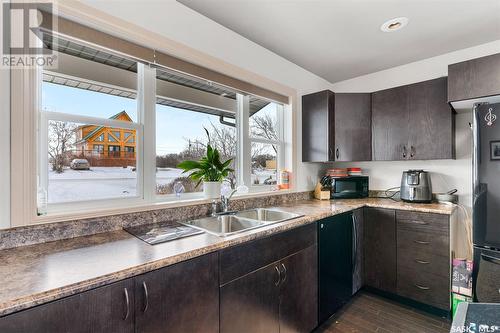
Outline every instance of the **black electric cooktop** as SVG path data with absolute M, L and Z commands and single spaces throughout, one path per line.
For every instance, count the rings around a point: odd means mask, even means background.
M 187 226 L 176 223 L 166 222 L 156 223 L 143 225 L 127 228 L 125 228 L 126 231 L 142 240 L 147 243 L 152 245 L 156 244 L 170 241 L 186 237 L 203 233 L 203 231 Z

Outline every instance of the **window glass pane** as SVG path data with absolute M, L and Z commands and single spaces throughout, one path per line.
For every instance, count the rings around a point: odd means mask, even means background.
M 252 96 L 250 99 L 250 119 L 249 124 L 251 137 L 276 141 L 279 141 L 278 124 L 278 109 L 279 105 L 275 103 L 266 101 Z
M 49 133 L 47 138 L 40 137 L 41 145 L 48 145 L 48 156 L 41 155 L 39 178 L 43 187 L 47 190 L 49 204 L 140 196 L 137 190 L 136 162 L 137 158 L 135 130 L 95 125 L 82 122 L 82 117 L 90 117 L 115 120 L 129 123 L 137 121 L 137 62 L 75 42 L 55 37 L 56 43 L 49 43 L 45 46 L 54 50 L 58 58 L 58 68 L 44 68 L 41 86 L 41 112 L 51 111 L 44 114 L 48 121 L 39 125 L 41 129 L 40 133 Z M 69 114 L 73 121 L 62 122 L 59 113 Z M 126 140 L 122 133 L 129 133 Z
M 42 97 L 43 101 L 42 110 L 103 118 L 114 118 L 119 120 L 128 120 L 137 121 L 137 62 L 124 57 L 119 57 L 107 52 L 60 38 L 55 36 L 53 44 L 48 39 L 46 47 L 52 49 L 58 58 L 58 68 L 48 68 L 43 71 Z M 124 119 L 125 115 L 119 115 L 123 111 L 130 119 Z
M 235 92 L 227 88 L 208 81 L 165 69 L 157 69 L 156 143 L 157 187 L 157 194 L 166 195 L 175 193 L 174 186 L 177 182 L 182 184 L 186 193 L 203 191 L 202 185 L 195 187 L 196 183 L 189 179 L 187 174 L 176 166 L 181 162 L 187 160 L 199 161 L 205 154 L 209 135 L 212 147 L 218 149 L 222 163 L 232 157 L 232 168 L 234 169 L 237 145 L 235 121 L 237 104 Z M 235 176 L 232 172 L 229 177 L 234 186 Z
M 251 177 L 252 185 L 277 185 L 277 152 L 278 150 L 276 145 L 252 142 L 251 147 Z
M 210 135 L 211 145 L 219 151 L 222 162 L 236 157 L 236 128 L 219 122 L 219 117 L 209 114 L 171 107 L 157 104 L 156 127 L 157 125 L 156 136 L 157 194 L 161 195 L 174 193 L 173 186 L 176 182 L 181 182 L 184 187 L 186 193 L 202 191 L 202 185 L 195 187 L 196 183 L 189 179 L 177 165 L 181 162 L 187 160 L 199 161 L 206 153 L 206 148 L 208 140 L 206 129 Z M 231 174 L 230 179 L 234 182 L 235 175 Z M 234 170 L 234 159 L 232 165 Z
M 48 136 L 47 140 L 48 154 L 47 160 L 48 166 L 48 203 L 56 203 L 126 197 L 136 196 L 137 181 L 135 153 L 122 151 L 120 145 L 94 144 L 94 136 L 87 134 L 93 131 L 106 131 L 111 130 L 103 126 L 57 121 L 48 121 Z

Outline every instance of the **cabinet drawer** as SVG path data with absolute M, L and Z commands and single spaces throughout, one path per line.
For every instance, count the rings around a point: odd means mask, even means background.
M 398 230 L 401 229 L 405 229 L 415 231 L 430 232 L 435 235 L 437 234 L 448 235 L 449 229 L 449 216 L 440 214 L 425 213 L 406 211 L 396 211 L 396 217 Z
M 442 234 L 437 234 L 426 231 L 417 231 L 402 227 L 397 229 L 397 244 L 398 252 L 403 251 L 408 254 L 422 255 L 427 254 L 431 254 L 445 257 L 449 257 L 449 239 L 448 235 Z
M 420 253 L 410 250 L 399 250 L 397 257 L 397 263 L 398 269 L 409 270 L 418 275 L 425 274 L 431 274 L 442 277 L 449 280 L 450 274 L 450 265 L 449 258 L 444 256 L 440 256 L 427 252 L 420 252 Z
M 450 282 L 449 278 L 429 273 L 421 273 L 413 268 L 410 268 L 403 266 L 398 267 L 397 293 L 402 296 L 442 309 L 448 310 L 450 307 Z
M 300 227 L 264 238 L 221 250 L 219 253 L 220 267 L 220 284 L 223 285 L 235 279 L 272 263 L 317 243 L 316 223 L 313 223 L 308 225 Z

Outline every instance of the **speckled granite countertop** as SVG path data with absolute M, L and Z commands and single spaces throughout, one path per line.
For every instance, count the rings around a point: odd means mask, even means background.
M 325 201 L 310 200 L 284 204 L 276 208 L 304 215 L 303 217 L 223 238 L 207 234 L 198 235 L 152 246 L 132 236 L 123 230 L 9 249 L 0 251 L 0 316 L 41 304 L 153 270 L 237 244 L 309 223 L 330 216 L 365 206 L 446 214 L 451 214 L 455 206 L 442 204 L 408 204 L 387 199 L 369 199 Z

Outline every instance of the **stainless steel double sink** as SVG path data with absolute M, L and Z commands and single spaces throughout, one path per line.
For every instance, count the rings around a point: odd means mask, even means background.
M 181 223 L 196 228 L 218 236 L 227 236 L 246 231 L 262 227 L 296 218 L 303 216 L 301 215 L 282 211 L 270 208 L 256 208 L 237 212 L 223 213 L 215 217 L 207 217 L 186 222 Z

